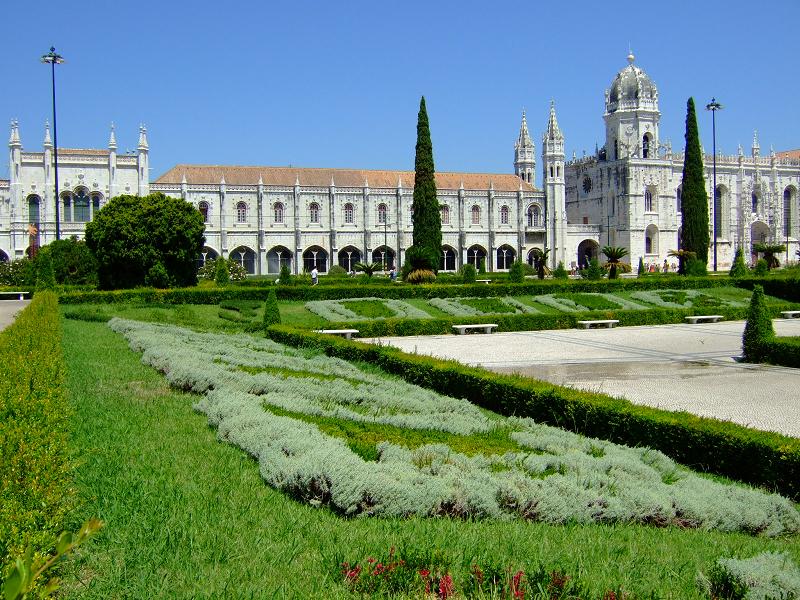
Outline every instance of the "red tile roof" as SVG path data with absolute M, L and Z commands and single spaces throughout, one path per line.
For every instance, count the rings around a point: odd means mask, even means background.
M 396 188 L 400 179 L 404 188 L 409 189 L 414 187 L 414 171 L 404 171 L 348 169 L 282 167 L 190 165 L 181 164 L 174 167 L 156 179 L 153 183 L 160 184 L 180 184 L 185 176 L 188 184 L 217 184 L 224 178 L 227 185 L 256 185 L 260 177 L 265 185 L 293 186 L 298 178 L 301 186 L 328 187 L 333 179 L 335 187 L 363 187 L 366 181 L 371 188 Z M 453 173 L 436 172 L 437 189 L 459 189 L 463 182 L 464 189 L 475 190 L 488 190 L 491 184 L 496 191 L 518 191 L 521 185 L 524 191 L 534 191 L 534 187 L 512 174 Z
M 776 152 L 776 156 L 779 158 L 783 158 L 800 159 L 800 149 L 795 150 L 790 150 L 786 151 Z

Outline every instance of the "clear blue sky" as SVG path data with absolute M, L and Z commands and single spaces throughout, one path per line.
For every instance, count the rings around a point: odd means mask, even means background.
M 538 152 L 551 98 L 555 101 L 569 156 L 603 145 L 603 93 L 626 62 L 629 45 L 660 91 L 661 141 L 672 140 L 674 149 L 682 149 L 686 99 L 693 95 L 700 108 L 715 96 L 725 107 L 716 120 L 719 151 L 733 154 L 739 142 L 749 154 L 754 129 L 758 129 L 762 152 L 800 148 L 798 0 L 701 2 L 494 2 L 462 0 L 239 2 L 175 1 L 17 3 L 7 16 L 0 70 L 4 80 L 0 103 L 0 118 L 18 118 L 25 149 L 41 150 L 44 120 L 51 118 L 50 72 L 39 60 L 52 44 L 68 61 L 57 68 L 59 147 L 106 147 L 110 122 L 115 121 L 120 151 L 136 148 L 138 123 L 148 125 L 153 179 L 177 163 L 276 165 L 394 169 L 412 169 L 419 97 L 426 95 L 437 171 L 510 172 L 523 106 Z M 702 143 L 711 152 L 711 113 L 699 112 Z M 6 160 L 0 174 L 7 178 Z

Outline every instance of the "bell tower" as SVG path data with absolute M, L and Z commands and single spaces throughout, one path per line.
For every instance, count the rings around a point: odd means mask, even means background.
M 524 181 L 535 187 L 535 146 L 529 134 L 528 129 L 525 110 L 522 111 L 522 120 L 518 139 L 515 144 L 515 153 L 514 164 L 515 174 L 523 181 Z
M 546 216 L 547 246 L 551 251 L 549 264 L 553 269 L 560 263 L 566 261 L 566 226 L 565 177 L 564 168 L 565 164 L 564 143 L 564 137 L 558 125 L 554 103 L 551 100 L 550 113 L 547 128 L 542 140 L 543 166 L 543 182 L 546 204 Z

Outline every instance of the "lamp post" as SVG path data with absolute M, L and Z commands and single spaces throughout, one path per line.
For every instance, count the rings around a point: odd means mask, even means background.
M 714 251 L 713 258 L 714 261 L 713 266 L 715 273 L 717 270 L 717 211 L 718 207 L 717 198 L 716 169 L 716 145 L 715 122 L 715 113 L 723 108 L 712 96 L 712 101 L 706 105 L 706 109 L 712 112 L 712 132 L 713 170 L 713 189 L 712 193 L 713 203 L 713 224 L 712 228 L 713 234 Z
M 60 240 L 59 190 L 58 179 L 58 154 L 57 131 L 56 108 L 55 65 L 64 63 L 63 57 L 55 52 L 55 48 L 51 47 L 49 53 L 42 56 L 41 59 L 42 63 L 51 64 L 52 97 L 53 119 L 54 155 L 55 204 L 55 218 L 56 240 Z

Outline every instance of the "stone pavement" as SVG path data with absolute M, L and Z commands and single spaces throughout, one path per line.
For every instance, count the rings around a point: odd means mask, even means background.
M 30 302 L 30 300 L 0 300 L 0 330 L 3 330 L 13 322 L 18 312 L 25 308 Z
M 694 414 L 728 420 L 759 429 L 775 431 L 800 438 L 800 370 L 781 367 L 738 363 L 735 359 L 740 355 L 744 320 L 709 324 L 623 327 L 614 329 L 564 330 L 486 334 L 381 338 L 381 343 L 393 345 L 406 351 L 446 358 L 504 373 L 516 373 L 559 384 L 625 398 L 635 403 L 671 410 L 683 410 Z M 777 335 L 800 336 L 800 319 L 792 320 L 776 319 L 774 323 Z

